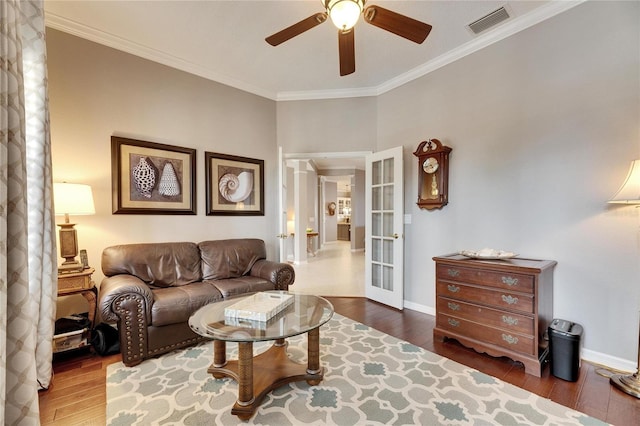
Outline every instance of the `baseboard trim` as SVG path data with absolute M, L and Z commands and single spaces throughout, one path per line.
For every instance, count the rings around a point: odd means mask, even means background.
M 435 316 L 435 308 L 424 305 L 419 304 L 406 300 L 404 300 L 404 307 L 413 310 L 430 315 Z
M 581 359 L 588 362 L 617 370 L 631 373 L 635 373 L 637 369 L 636 363 L 628 360 L 603 353 L 584 348 L 581 348 Z

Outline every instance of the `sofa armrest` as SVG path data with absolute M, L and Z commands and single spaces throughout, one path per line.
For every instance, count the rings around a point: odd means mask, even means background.
M 293 268 L 290 264 L 276 262 L 262 259 L 255 262 L 250 271 L 249 275 L 266 279 L 274 283 L 277 290 L 288 290 L 288 286 L 292 285 L 295 279 L 295 272 Z
M 141 319 L 149 325 L 151 322 L 151 309 L 154 301 L 154 297 L 149 286 L 137 277 L 132 275 L 120 274 L 102 280 L 99 291 L 99 309 L 103 321 L 108 322 L 115 322 L 123 316 L 125 311 L 135 311 L 134 317 L 141 315 Z

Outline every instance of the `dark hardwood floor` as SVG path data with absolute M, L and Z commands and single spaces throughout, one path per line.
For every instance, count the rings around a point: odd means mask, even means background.
M 608 379 L 598 372 L 598 367 L 582 362 L 578 382 L 569 382 L 556 378 L 550 374 L 548 366 L 544 369 L 542 377 L 538 378 L 525 374 L 523 366 L 506 358 L 493 358 L 464 347 L 454 341 L 434 342 L 432 334 L 435 318 L 429 315 L 410 310 L 399 311 L 362 298 L 328 298 L 333 304 L 337 313 L 498 378 L 566 406 L 580 411 L 599 419 L 619 426 L 640 425 L 640 400 L 627 395 L 610 386 Z M 104 425 L 106 421 L 106 366 L 121 360 L 120 355 L 101 357 L 84 350 L 58 357 L 54 361 L 54 378 L 49 389 L 40 393 L 41 424 L 46 425 Z

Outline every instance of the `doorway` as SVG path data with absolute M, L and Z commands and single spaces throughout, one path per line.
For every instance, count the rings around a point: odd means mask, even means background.
M 321 153 L 283 154 L 285 167 L 287 167 L 287 202 L 282 204 L 287 206 L 286 215 L 289 221 L 289 229 L 318 232 L 318 237 L 313 238 L 311 248 L 294 236 L 305 233 L 293 231 L 293 239 L 289 237 L 287 259 L 293 263 L 297 276 L 296 283 L 301 285 L 292 291 L 309 292 L 322 295 L 364 296 L 364 200 L 365 158 L 370 152 L 349 153 Z M 334 202 L 338 205 L 337 181 L 352 192 L 354 196 L 342 197 L 343 207 L 338 218 L 336 209 L 333 216 L 329 216 L 329 205 Z M 338 219 L 348 226 L 350 234 L 348 240 L 338 240 L 337 235 Z M 336 192 L 328 196 L 323 187 L 324 183 L 335 181 Z M 333 235 L 329 236 L 326 226 L 330 226 L 332 217 L 335 224 Z M 307 252 L 296 258 L 296 247 L 300 255 L 301 247 L 307 247 Z M 349 198 L 349 208 L 345 210 L 344 198 Z M 296 214 L 296 206 L 304 205 L 298 211 L 303 214 Z M 295 185 L 302 181 L 305 185 Z M 300 173 L 305 175 L 301 180 Z M 343 190 L 340 195 L 345 195 Z

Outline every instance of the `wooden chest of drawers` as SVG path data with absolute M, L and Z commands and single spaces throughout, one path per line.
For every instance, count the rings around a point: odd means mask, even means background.
M 524 363 L 526 373 L 540 377 L 542 364 L 548 354 L 548 343 L 542 337 L 553 318 L 553 271 L 556 261 L 514 258 L 507 260 L 477 260 L 455 254 L 432 258 L 436 263 L 436 325 L 434 329 L 434 339 L 454 338 L 464 345 L 493 356 L 505 356 Z

